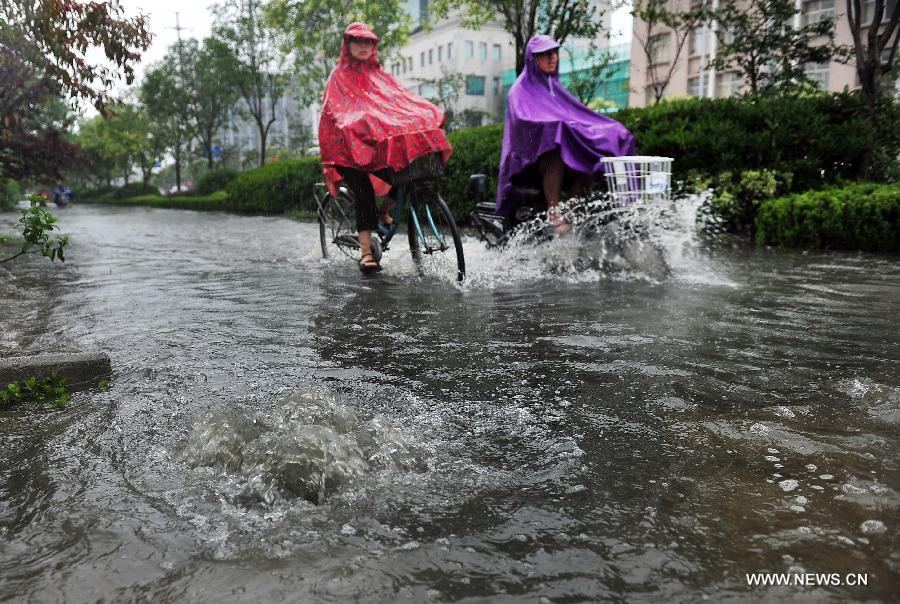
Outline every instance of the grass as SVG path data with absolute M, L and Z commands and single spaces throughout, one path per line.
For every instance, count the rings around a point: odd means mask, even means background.
M 289 217 L 306 221 L 314 221 L 318 219 L 317 211 L 299 208 L 295 208 L 290 210 L 286 213 Z
M 80 203 L 99 204 L 118 206 L 141 206 L 162 208 L 219 211 L 233 210 L 229 201 L 228 194 L 224 191 L 219 191 L 206 196 L 174 196 L 170 197 L 157 195 L 146 195 L 120 199 L 106 198 L 78 200 Z
M 204 196 L 195 195 L 170 197 L 157 195 L 147 195 L 118 199 L 109 198 L 83 199 L 81 203 L 132 207 L 137 206 L 204 211 L 225 211 L 246 214 L 267 214 L 271 212 L 261 211 L 240 206 L 231 199 L 226 191 L 219 191 L 210 195 Z M 285 212 L 288 217 L 303 220 L 314 220 L 318 217 L 316 211 L 299 208 L 295 208 Z

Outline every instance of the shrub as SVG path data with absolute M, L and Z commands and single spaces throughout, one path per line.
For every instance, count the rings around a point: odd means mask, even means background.
M 765 200 L 788 194 L 791 190 L 793 177 L 791 173 L 765 169 L 763 170 L 748 170 L 741 173 L 724 172 L 712 178 L 698 177 L 693 182 L 697 189 L 713 189 L 713 195 L 710 201 L 710 208 L 714 222 L 713 226 L 729 232 L 750 235 L 753 227 L 759 206 Z
M 221 168 L 206 173 L 199 179 L 195 190 L 198 195 L 208 195 L 217 191 L 225 190 L 228 184 L 238 177 L 240 173 L 236 170 L 228 168 Z
M 75 201 L 81 201 L 86 200 L 91 201 L 95 201 L 103 199 L 112 198 L 113 194 L 117 189 L 116 187 L 100 187 L 96 188 L 86 188 L 82 189 L 78 188 L 73 190 L 74 197 Z
M 756 242 L 761 245 L 776 245 L 794 247 L 857 250 L 879 252 L 900 252 L 900 184 L 862 183 L 772 199 L 763 203 L 756 218 Z
M 0 211 L 14 209 L 17 203 L 22 197 L 22 191 L 16 180 L 4 180 L 0 177 Z
M 145 195 L 119 199 L 90 199 L 84 203 L 97 202 L 110 205 L 129 206 L 147 206 L 151 207 L 196 210 L 232 211 L 237 209 L 232 207 L 227 192 L 219 191 L 207 196 L 186 195 L 176 196 Z
M 900 145 L 900 105 L 886 101 L 879 109 L 879 126 L 873 127 L 866 119 L 863 101 L 858 93 L 718 99 L 686 99 L 666 101 L 654 106 L 622 110 L 614 116 L 636 134 L 638 154 L 674 157 L 673 174 L 676 180 L 684 179 L 691 171 L 713 176 L 718 173 L 768 169 L 793 173 L 792 190 L 806 190 L 857 177 L 868 147 L 874 148 L 878 171 L 884 175 L 894 169 Z
M 502 145 L 503 125 L 490 125 L 460 130 L 450 133 L 448 137 L 453 147 L 453 152 L 448 165 L 449 177 L 440 181 L 439 191 L 456 218 L 463 219 L 473 210 L 476 202 L 468 194 L 468 179 L 471 174 L 482 173 L 488 177 L 488 191 L 495 192 L 498 184 L 499 167 Z
M 124 185 L 113 191 L 110 196 L 114 199 L 121 199 L 144 195 L 159 195 L 159 192 L 157 188 L 150 185 L 146 185 L 141 182 L 137 182 Z
M 318 182 L 322 182 L 322 171 L 319 157 L 308 157 L 297 160 L 277 161 L 243 173 L 226 187 L 232 208 L 236 211 L 250 213 L 282 213 L 295 208 L 313 211 L 316 207 L 314 185 Z

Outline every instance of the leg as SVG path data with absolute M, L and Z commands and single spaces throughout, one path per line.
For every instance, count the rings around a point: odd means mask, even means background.
M 550 210 L 560 203 L 561 190 L 565 172 L 565 165 L 562 160 L 559 149 L 555 149 L 546 153 L 540 157 L 539 164 L 542 180 L 544 194 Z
M 378 264 L 372 255 L 371 248 L 371 231 L 377 228 L 377 221 L 374 190 L 367 174 L 359 170 L 345 167 L 339 167 L 340 172 L 354 194 L 356 210 L 356 225 L 358 233 L 360 246 L 360 267 L 364 270 L 377 270 Z
M 543 183 L 543 188 L 548 207 L 548 217 L 558 235 L 570 231 L 570 226 L 564 217 L 558 215 L 554 208 L 560 204 L 561 191 L 566 168 L 558 149 L 542 155 L 539 161 Z

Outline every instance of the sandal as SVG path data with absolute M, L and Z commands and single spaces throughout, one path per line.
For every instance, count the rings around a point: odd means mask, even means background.
M 359 264 L 359 268 L 362 273 L 367 274 L 380 271 L 381 267 L 372 254 L 368 253 L 363 255 L 360 259 Z

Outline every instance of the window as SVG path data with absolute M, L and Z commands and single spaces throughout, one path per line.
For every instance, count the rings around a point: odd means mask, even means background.
M 479 42 L 479 57 L 482 61 L 487 59 L 487 43 L 483 42 Z
M 456 95 L 454 88 L 454 83 L 445 79 L 440 81 L 440 88 L 442 97 L 446 99 L 451 98 Z
M 813 62 L 807 62 L 804 67 L 804 72 L 809 79 L 823 90 L 827 90 L 829 77 L 829 66 L 828 62 L 815 63 Z
M 690 96 L 697 97 L 701 96 L 700 79 L 699 75 L 698 77 L 689 78 L 687 85 L 687 94 Z
M 435 97 L 435 87 L 433 83 L 424 83 L 419 86 L 419 95 L 427 99 L 431 99 Z
M 689 52 L 690 56 L 701 55 L 707 53 L 707 36 L 708 28 L 705 26 L 700 26 L 692 29 L 690 37 L 689 48 Z
M 484 96 L 485 92 L 485 76 L 480 76 L 470 75 L 466 77 L 466 94 L 476 96 Z
M 731 45 L 734 41 L 734 27 L 732 26 L 724 27 L 726 26 L 720 26 L 717 30 L 716 34 L 720 43 L 724 45 Z
M 717 89 L 716 96 L 720 98 L 724 98 L 741 95 L 742 77 L 740 73 L 736 72 L 730 72 L 728 73 L 722 73 L 717 75 Z
M 433 56 L 434 54 L 433 49 L 429 49 L 428 52 L 428 64 L 431 65 L 433 64 Z
M 802 10 L 802 17 L 801 22 L 803 26 L 817 23 L 826 19 L 832 19 L 834 16 L 834 0 L 808 0 L 803 3 Z
M 870 24 L 874 18 L 875 0 L 863 0 L 863 6 L 861 22 L 863 26 Z M 885 7 L 881 23 L 885 24 L 890 18 L 896 10 L 897 0 L 885 0 L 883 3 Z
M 448 60 L 453 58 L 453 46 L 452 42 L 448 42 L 447 47 L 447 56 Z
M 465 58 L 472 58 L 474 55 L 474 42 L 467 40 L 465 42 Z
M 668 61 L 668 48 L 670 33 L 662 33 L 650 37 L 648 41 L 648 46 L 650 50 L 651 63 L 657 63 Z
M 500 94 L 500 78 L 498 77 L 494 77 L 492 81 L 492 92 L 495 96 Z
M 423 50 L 420 55 L 420 66 L 423 67 L 425 66 L 425 53 Z
M 493 59 L 498 61 L 501 60 L 501 51 L 502 53 L 501 46 L 498 44 L 494 44 L 493 47 Z
M 438 63 L 443 62 L 443 46 L 439 46 L 438 49 Z

